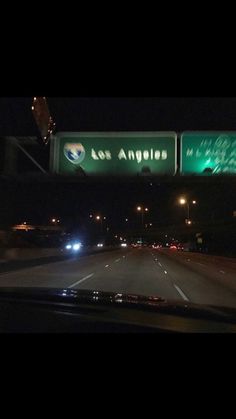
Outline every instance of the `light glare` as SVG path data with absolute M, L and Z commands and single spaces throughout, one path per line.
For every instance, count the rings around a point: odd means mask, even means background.
M 81 244 L 79 243 L 77 243 L 73 245 L 73 250 L 79 250 L 81 246 Z

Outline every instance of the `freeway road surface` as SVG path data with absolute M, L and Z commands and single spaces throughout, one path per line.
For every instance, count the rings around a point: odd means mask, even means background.
M 226 258 L 217 259 L 213 257 L 191 253 L 179 252 L 172 250 L 155 250 L 147 247 L 138 249 L 128 248 L 84 256 L 80 256 L 62 261 L 16 270 L 9 272 L 0 273 L 0 286 L 41 287 L 87 289 L 146 295 L 156 295 L 169 299 L 204 304 L 211 304 L 225 306 L 236 307 L 236 263 Z

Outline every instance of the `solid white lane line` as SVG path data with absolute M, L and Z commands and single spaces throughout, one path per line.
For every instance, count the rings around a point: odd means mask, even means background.
M 178 292 L 185 301 L 189 301 L 188 297 L 184 294 L 184 293 L 178 286 L 174 284 L 174 286 Z
M 76 282 L 69 286 L 68 287 L 68 288 L 72 288 L 82 282 L 90 278 L 95 274 L 93 273 L 90 274 Z
M 159 261 L 158 264 L 161 268 L 162 266 L 162 265 Z
M 115 262 L 119 262 L 120 261 L 120 257 L 119 259 L 115 260 Z

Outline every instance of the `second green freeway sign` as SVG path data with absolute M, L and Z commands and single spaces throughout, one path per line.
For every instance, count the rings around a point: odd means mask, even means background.
M 186 132 L 181 135 L 180 154 L 180 172 L 184 175 L 189 175 L 194 174 L 201 175 L 236 174 L 236 132 L 211 132 L 207 131 L 205 132 Z
M 56 134 L 51 143 L 51 171 L 60 174 L 84 174 L 90 176 L 104 176 L 108 175 L 117 176 L 135 176 L 143 174 L 150 175 L 175 175 L 177 168 L 177 134 L 174 132 L 109 132 L 102 133 L 84 132 L 63 132 Z

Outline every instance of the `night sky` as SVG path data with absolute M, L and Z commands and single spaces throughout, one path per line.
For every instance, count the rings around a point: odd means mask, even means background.
M 51 113 L 56 121 L 58 131 L 78 131 L 82 130 L 101 131 L 148 130 L 146 131 L 159 130 L 172 130 L 176 131 L 193 130 L 236 130 L 236 98 L 170 98 L 91 98 L 52 98 L 48 97 L 48 102 Z M 33 135 L 36 131 L 35 125 L 31 112 L 31 106 L 32 98 L 0 98 L 0 135 Z
M 176 197 L 184 193 L 199 201 L 197 218 L 205 221 L 210 217 L 219 218 L 229 216 L 236 207 L 235 182 L 229 182 L 220 186 L 217 182 L 209 184 L 200 185 L 196 183 L 189 184 L 184 181 L 181 185 L 172 182 L 166 183 L 154 180 L 152 184 L 141 185 L 136 183 L 110 186 L 98 182 L 90 185 L 77 183 L 57 184 L 42 184 L 38 182 L 30 184 L 1 183 L 1 196 L 0 213 L 2 222 L 19 222 L 25 219 L 37 223 L 46 223 L 50 216 L 59 216 L 67 223 L 73 219 L 79 224 L 85 219 L 89 212 L 106 214 L 109 219 L 119 224 L 117 220 L 127 217 L 135 221 L 137 217 L 134 210 L 135 206 L 143 203 L 151 208 L 149 220 L 161 224 L 174 224 L 182 221 L 183 215 L 183 209 L 176 205 Z M 185 130 L 236 130 L 236 98 L 48 98 L 49 108 L 57 126 L 57 131 L 157 131 L 161 130 L 181 132 Z M 28 98 L 0 98 L 0 138 L 9 135 L 27 136 L 32 135 L 39 135 L 31 112 L 32 97 Z M 43 152 L 48 159 L 47 150 Z

